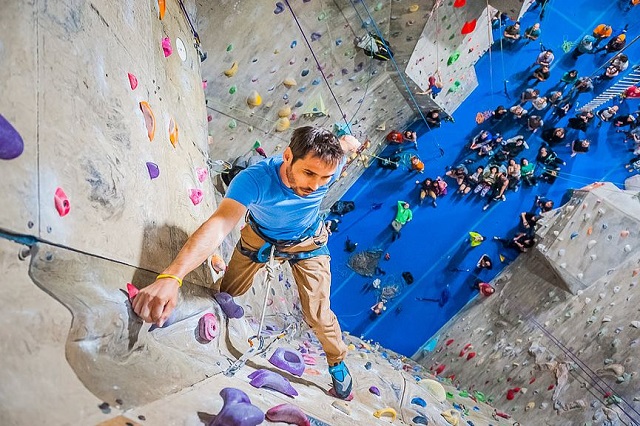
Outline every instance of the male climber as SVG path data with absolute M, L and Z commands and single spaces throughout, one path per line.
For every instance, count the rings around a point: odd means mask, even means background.
M 344 362 L 347 352 L 336 316 L 330 309 L 330 258 L 327 246 L 328 232 L 319 215 L 319 207 L 330 183 L 338 177 L 344 162 L 344 152 L 357 150 L 359 143 L 352 135 L 339 139 L 331 132 L 318 128 L 307 126 L 294 131 L 289 145 L 281 155 L 269 158 L 245 169 L 233 179 L 224 198 L 212 216 L 192 234 L 174 260 L 161 274 L 172 277 L 159 279 L 139 292 L 133 302 L 134 311 L 145 321 L 163 325 L 176 305 L 180 280 L 207 259 L 243 217 L 246 222 L 219 289 L 233 296 L 242 295 L 251 288 L 256 273 L 268 260 L 271 246 L 275 246 L 275 255 L 278 260 L 289 262 L 298 288 L 304 319 L 317 336 L 326 354 L 335 396 L 346 400 L 351 394 L 352 378 Z

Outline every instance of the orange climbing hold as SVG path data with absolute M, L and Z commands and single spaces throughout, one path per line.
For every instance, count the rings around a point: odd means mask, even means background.
M 591 227 L 590 226 L 587 230 L 587 235 L 591 235 L 593 231 L 593 228 Z
M 178 142 L 178 128 L 177 124 L 173 118 L 170 119 L 169 130 L 169 139 L 171 143 L 174 147 L 175 148 Z
M 166 9 L 166 4 L 165 0 L 158 0 L 159 12 L 159 18 L 161 21 L 164 17 Z
M 145 125 L 147 129 L 149 140 L 153 141 L 155 133 L 156 122 L 155 121 L 155 117 L 151 109 L 149 104 L 145 101 L 141 101 L 139 104 L 145 120 Z

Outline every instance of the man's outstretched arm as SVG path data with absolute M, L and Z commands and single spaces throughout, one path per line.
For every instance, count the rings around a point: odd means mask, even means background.
M 177 256 L 162 273 L 177 276 L 181 279 L 205 261 L 221 243 L 246 212 L 246 207 L 234 200 L 225 198 L 211 217 L 196 230 L 189 238 Z M 133 310 L 146 322 L 152 322 L 161 327 L 170 315 L 177 303 L 179 283 L 171 278 L 162 278 L 140 291 L 133 301 Z

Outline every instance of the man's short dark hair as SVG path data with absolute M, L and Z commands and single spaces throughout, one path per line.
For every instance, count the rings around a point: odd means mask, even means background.
M 309 156 L 317 157 L 323 161 L 330 164 L 337 164 L 342 160 L 344 153 L 338 139 L 332 132 L 318 127 L 304 126 L 294 130 L 289 146 L 293 155 L 293 162 L 299 159 Z

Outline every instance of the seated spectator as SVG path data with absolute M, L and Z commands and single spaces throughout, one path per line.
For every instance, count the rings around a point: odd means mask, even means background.
M 520 162 L 521 170 L 521 180 L 528 185 L 532 186 L 536 185 L 536 180 L 534 175 L 535 169 L 535 163 L 529 163 L 526 158 L 522 158 Z
M 566 134 L 565 129 L 561 127 L 555 128 L 548 128 L 543 131 L 541 135 L 541 138 L 550 145 L 557 144 L 564 141 Z
M 601 120 L 598 124 L 597 127 L 601 126 L 603 122 L 608 122 L 617 114 L 619 107 L 616 105 L 599 110 L 596 114 L 596 116 Z
M 626 168 L 628 172 L 636 172 L 640 171 L 640 155 L 639 155 L 635 157 L 634 157 L 630 160 L 628 164 L 625 165 L 625 169 Z
M 594 28 L 592 36 L 596 39 L 594 45 L 596 48 L 600 43 L 602 41 L 607 38 L 609 38 L 612 34 L 612 27 L 609 25 L 604 24 L 600 24 Z
M 538 111 L 542 110 L 548 106 L 548 102 L 547 98 L 543 96 L 538 97 L 532 101 L 532 107 Z
M 371 307 L 371 311 L 377 316 L 381 314 L 384 311 L 386 311 L 386 307 L 384 301 L 381 300 Z
M 468 173 L 468 170 L 462 163 L 454 168 L 447 171 L 445 175 L 455 180 L 459 189 L 464 183 Z
M 625 47 L 626 43 L 626 36 L 623 32 L 623 34 L 618 35 L 610 40 L 605 46 L 598 49 L 593 53 L 604 51 L 603 54 L 611 53 L 613 52 L 617 52 L 621 50 Z
M 507 140 L 503 143 L 495 157 L 497 161 L 505 161 L 511 158 L 514 158 L 521 154 L 523 150 L 528 148 L 526 141 L 522 135 L 518 135 Z
M 545 167 L 554 169 L 559 170 L 561 165 L 566 165 L 566 162 L 559 158 L 555 152 L 548 147 L 541 146 L 538 152 L 536 159 L 537 162 L 543 164 Z
M 634 114 L 630 114 L 626 115 L 616 116 L 613 120 L 613 125 L 618 128 L 627 126 L 631 126 L 632 128 L 636 126 L 636 122 L 637 120 Z M 620 132 L 623 130 L 617 129 L 616 132 Z
M 594 81 L 597 82 L 611 80 L 617 76 L 618 76 L 620 72 L 619 68 L 615 65 L 610 64 L 606 68 L 603 73 L 598 76 L 595 77 Z
M 535 65 L 550 67 L 552 62 L 554 61 L 555 57 L 552 50 L 551 49 L 547 49 L 547 50 L 542 51 L 538 56 L 536 60 L 533 65 Z
M 508 112 L 508 111 L 504 106 L 500 105 L 492 112 L 492 121 L 496 122 L 500 121 L 505 117 Z
M 555 106 L 555 108 L 552 114 L 557 116 L 558 118 L 562 118 L 566 116 L 573 106 L 572 102 L 567 101 L 563 101 L 563 102 Z
M 431 110 L 426 114 L 425 119 L 427 122 L 428 126 L 432 128 L 436 127 L 440 127 L 441 123 L 441 118 L 440 113 L 441 111 L 437 109 L 432 109 L 434 110 Z
M 530 235 L 526 233 L 518 233 L 510 240 L 504 239 L 496 236 L 492 237 L 497 241 L 501 242 L 505 248 L 513 248 L 517 250 L 522 253 L 526 252 L 530 249 L 535 246 L 536 240 L 534 235 Z
M 526 38 L 528 42 L 537 40 L 541 34 L 540 25 L 539 23 L 535 23 L 530 27 L 527 28 L 524 33 L 524 38 Z
M 410 158 L 410 171 L 415 171 L 419 173 L 423 173 L 424 171 L 424 163 L 420 160 L 418 156 L 414 155 Z
M 414 131 L 407 130 L 403 132 L 403 137 L 404 141 L 415 143 L 417 143 L 417 133 Z
M 515 105 L 510 108 L 510 111 L 513 115 L 515 119 L 519 119 L 524 117 L 527 115 L 528 111 L 521 106 L 519 105 Z
M 578 78 L 578 71 L 574 69 L 568 71 L 564 73 L 559 83 L 560 87 L 564 87 L 567 85 L 573 85 L 577 82 Z
M 590 111 L 583 111 L 579 113 L 574 117 L 569 119 L 568 127 L 578 130 L 586 132 L 589 123 L 593 120 L 594 114 Z
M 433 207 L 437 207 L 436 199 L 438 196 L 442 196 L 446 194 L 447 184 L 439 177 L 434 180 L 430 178 L 427 178 L 420 183 L 420 206 L 423 202 L 427 196 L 432 199 L 432 203 Z
M 386 137 L 386 139 L 388 142 L 400 144 L 404 142 L 402 133 L 396 130 L 392 130 Z
M 550 69 L 548 66 L 544 65 L 534 70 L 534 71 L 529 79 L 529 80 L 533 79 L 538 80 L 533 84 L 538 84 L 539 82 L 543 82 L 548 80 L 550 76 Z
M 510 158 L 507 167 L 507 177 L 509 181 L 507 189 L 513 190 L 514 192 L 518 192 L 520 184 L 521 174 L 521 166 L 514 158 Z
M 498 166 L 494 165 L 491 165 L 484 171 L 478 184 L 474 190 L 474 193 L 480 193 L 480 197 L 485 197 L 487 193 L 491 190 L 497 179 L 498 178 L 499 170 Z
M 551 92 L 548 97 L 548 101 L 550 105 L 555 106 L 559 104 L 562 100 L 563 94 L 561 91 L 556 90 Z
M 484 145 L 489 143 L 493 140 L 493 136 L 490 132 L 486 130 L 482 130 L 473 138 L 470 147 L 471 150 L 477 150 L 483 146 Z
M 534 133 L 538 131 L 543 125 L 544 123 L 541 117 L 537 115 L 532 115 L 528 118 L 527 122 L 527 126 L 528 130 Z
M 514 43 L 520 39 L 520 24 L 517 20 L 514 24 L 506 27 L 503 33 L 503 36 L 505 41 L 510 43 Z
M 596 39 L 590 35 L 585 35 L 578 44 L 572 53 L 572 58 L 576 59 L 580 56 L 586 53 L 594 53 Z
M 590 145 L 590 141 L 585 139 L 581 140 L 579 139 L 575 139 L 577 140 L 574 140 L 571 147 L 572 147 L 572 152 L 571 157 L 575 156 L 579 153 L 584 153 L 588 152 Z
M 526 103 L 527 102 L 532 101 L 538 97 L 540 93 L 538 89 L 532 88 L 528 88 L 523 92 L 522 93 L 520 99 L 520 105 L 522 105 Z
M 620 53 L 613 57 L 610 62 L 611 65 L 615 65 L 619 70 L 621 72 L 622 72 L 626 71 L 629 65 L 629 60 L 626 54 L 624 54 Z
M 484 269 L 491 270 L 493 267 L 492 261 L 490 257 L 486 254 L 483 254 L 476 264 L 476 269 Z
M 480 181 L 482 177 L 485 168 L 479 165 L 474 173 L 466 176 L 462 184 L 459 186 L 458 193 L 465 195 L 469 193 L 471 189 L 476 187 Z
M 590 91 L 594 88 L 592 79 L 589 77 L 584 76 L 586 77 L 580 77 L 574 85 L 574 90 L 578 93 L 585 93 Z
M 506 174 L 502 172 L 498 172 L 494 183 L 491 187 L 491 193 L 487 200 L 486 204 L 483 206 L 483 210 L 487 210 L 490 205 L 493 201 L 506 201 L 505 192 L 509 184 L 509 180 Z
M 394 170 L 398 168 L 400 164 L 401 158 L 401 157 L 397 155 L 393 155 L 392 157 L 386 158 L 380 157 L 382 158 L 378 158 L 378 164 L 381 168 L 386 169 Z

